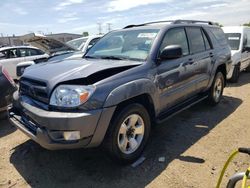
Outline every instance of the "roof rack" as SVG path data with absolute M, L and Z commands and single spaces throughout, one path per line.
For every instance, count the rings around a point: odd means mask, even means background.
M 216 25 L 216 24 L 210 21 L 206 21 L 194 20 L 167 20 L 163 21 L 159 21 L 149 22 L 141 24 L 135 25 L 129 25 L 123 28 L 125 29 L 135 27 L 145 26 L 147 25 L 160 23 L 164 23 L 179 24 L 195 24 L 195 23 L 199 24 L 199 23 L 201 24 Z

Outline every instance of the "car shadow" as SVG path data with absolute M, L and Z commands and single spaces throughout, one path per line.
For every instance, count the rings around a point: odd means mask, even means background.
M 11 124 L 7 118 L 3 120 L 0 120 L 0 138 L 8 135 L 14 132 L 15 130 L 16 132 L 16 128 Z
M 11 156 L 10 161 L 25 180 L 31 187 L 45 188 L 46 187 L 128 187 L 130 188 L 135 187 L 139 188 L 147 185 L 160 175 L 174 159 L 178 159 L 184 161 L 192 163 L 203 163 L 206 161 L 198 156 L 183 156 L 182 154 L 200 139 L 207 134 L 222 121 L 235 111 L 242 103 L 241 99 L 225 96 L 219 105 L 215 107 L 211 107 L 203 102 L 196 105 L 189 109 L 177 115 L 160 125 L 154 126 L 150 139 L 143 155 L 146 159 L 142 164 L 134 168 L 130 165 L 124 166 L 118 164 L 111 160 L 99 149 L 55 151 L 49 151 L 42 148 L 34 142 L 30 140 L 16 147 Z M 158 162 L 158 158 L 163 156 L 166 158 L 162 164 Z
M 227 86 L 228 87 L 240 87 L 249 83 L 250 83 L 250 72 L 246 72 L 244 71 L 240 73 L 239 81 L 236 83 L 231 83 L 229 82 Z

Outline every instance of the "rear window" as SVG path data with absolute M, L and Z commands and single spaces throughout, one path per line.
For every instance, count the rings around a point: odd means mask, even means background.
M 232 50 L 239 50 L 240 42 L 241 38 L 241 34 L 239 33 L 227 33 L 224 35 L 226 35 L 228 42 Z
M 210 28 L 211 31 L 214 36 L 219 43 L 219 44 L 223 45 L 227 45 L 227 40 L 225 35 L 221 28 Z

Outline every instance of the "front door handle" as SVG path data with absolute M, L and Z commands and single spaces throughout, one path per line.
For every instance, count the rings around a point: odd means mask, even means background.
M 194 64 L 194 60 L 193 59 L 189 59 L 187 62 L 183 63 L 183 66 L 191 65 Z
M 209 54 L 209 55 L 211 58 L 215 56 L 214 55 L 211 51 Z

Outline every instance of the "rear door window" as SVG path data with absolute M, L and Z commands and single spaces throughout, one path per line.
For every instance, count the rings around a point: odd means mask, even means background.
M 205 43 L 202 35 L 201 28 L 199 27 L 187 27 L 186 29 L 189 43 L 190 49 L 190 53 L 193 54 L 202 52 L 206 50 L 205 45 Z
M 160 53 L 166 47 L 170 45 L 180 45 L 182 49 L 183 53 L 184 56 L 189 54 L 188 42 L 187 41 L 186 33 L 184 28 L 174 28 L 169 30 L 164 37 L 163 41 L 160 48 Z

